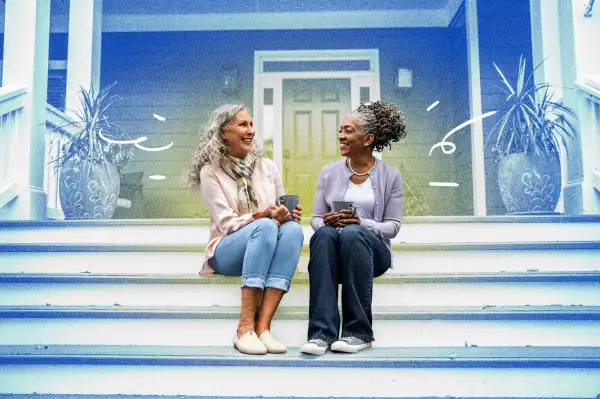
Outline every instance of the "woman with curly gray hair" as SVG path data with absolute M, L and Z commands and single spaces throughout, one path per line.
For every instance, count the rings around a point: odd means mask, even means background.
M 299 223 L 302 209 L 299 205 L 290 213 L 286 207 L 277 204 L 284 191 L 280 173 L 274 161 L 263 157 L 254 143 L 255 133 L 251 117 L 244 105 L 224 105 L 215 111 L 191 163 L 188 179 L 191 186 L 199 186 L 201 194 L 210 214 L 210 238 L 205 253 L 205 259 L 201 275 L 216 273 L 231 276 L 242 276 L 241 289 L 241 313 L 237 331 L 233 341 L 234 346 L 243 353 L 252 354 L 281 353 L 287 350 L 285 346 L 276 340 L 270 332 L 270 323 L 283 296 L 288 290 L 300 256 L 303 243 L 303 232 Z
M 345 158 L 324 167 L 319 175 L 313 209 L 311 224 L 315 231 L 310 241 L 310 256 L 308 269 L 310 276 L 310 290 L 308 342 L 301 346 L 301 352 L 321 356 L 329 348 L 333 351 L 353 353 L 372 346 L 373 336 L 371 307 L 372 301 L 373 279 L 385 273 L 391 266 L 391 240 L 399 233 L 403 211 L 403 182 L 400 172 L 373 156 L 373 151 L 379 151 L 406 136 L 403 117 L 394 104 L 374 103 L 362 105 L 342 120 L 339 133 L 340 153 Z M 339 337 L 340 315 L 338 309 L 338 287 L 342 284 L 342 331 Z M 347 209 L 338 209 L 341 204 Z

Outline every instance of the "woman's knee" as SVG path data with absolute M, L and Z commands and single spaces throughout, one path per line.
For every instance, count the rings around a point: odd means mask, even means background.
M 322 226 L 314 232 L 311 238 L 310 243 L 311 246 L 318 243 L 323 242 L 335 242 L 338 237 L 338 230 L 330 226 Z
M 287 241 L 289 240 L 303 242 L 304 238 L 303 229 L 299 222 L 289 221 L 279 227 L 279 239 L 283 238 Z
M 278 227 L 276 223 L 273 219 L 267 218 L 261 218 L 251 223 L 251 225 L 254 229 L 251 235 L 252 236 L 264 238 L 268 240 L 276 240 L 278 233 Z
M 345 227 L 339 232 L 339 237 L 342 242 L 355 242 L 364 237 L 367 232 L 364 227 L 357 224 L 353 224 Z

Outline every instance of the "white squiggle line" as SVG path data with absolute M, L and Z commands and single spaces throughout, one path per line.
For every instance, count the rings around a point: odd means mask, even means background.
M 137 143 L 134 144 L 136 148 L 146 151 L 153 152 L 163 151 L 168 149 L 174 144 L 172 141 L 171 143 L 165 146 L 161 147 L 157 147 L 153 148 L 145 147 Z
M 102 134 L 102 129 L 99 129 L 98 133 L 101 139 L 112 144 L 119 144 L 123 145 L 130 144 L 137 144 L 146 141 L 148 138 L 146 136 L 142 136 L 134 140 L 122 140 L 124 141 L 110 139 L 106 137 Z
M 443 153 L 447 155 L 453 153 L 456 149 L 456 145 L 451 142 L 445 142 L 449 137 L 457 131 L 479 120 L 481 120 L 492 115 L 498 111 L 492 111 L 471 119 L 457 126 L 450 131 L 445 135 L 441 141 L 432 146 L 430 150 L 429 155 L 430 156 L 435 148 L 440 147 Z M 451 149 L 447 150 L 446 147 L 447 146 L 451 147 Z
M 433 103 L 427 108 L 427 112 L 428 112 L 432 109 L 436 107 L 440 102 L 439 100 Z
M 458 183 L 452 182 L 429 182 L 429 186 L 436 187 L 458 187 L 459 185 Z

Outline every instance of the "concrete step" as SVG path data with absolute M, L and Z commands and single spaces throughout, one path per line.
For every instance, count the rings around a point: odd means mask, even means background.
M 466 272 L 525 272 L 529 270 L 551 271 L 589 271 L 600 270 L 600 242 L 514 243 L 468 243 L 408 244 L 394 245 L 393 259 L 394 267 L 387 273 L 443 273 Z M 146 273 L 159 274 L 198 273 L 201 268 L 204 245 L 148 245 L 100 244 L 96 245 L 0 243 L 0 271 L 7 273 Z M 306 246 L 298 264 L 298 271 L 307 272 L 308 260 L 308 246 Z
M 519 242 L 600 241 L 600 216 L 587 215 L 583 216 L 515 216 L 479 217 L 404 217 L 402 229 L 393 242 L 420 243 Z M 186 244 L 205 245 L 209 240 L 208 219 L 159 219 L 157 220 L 100 220 L 78 221 L 0 221 L 0 242 L 9 243 L 113 244 L 118 243 L 166 245 Z M 307 224 L 303 224 L 306 244 L 312 234 L 312 228 Z
M 167 396 L 163 395 L 119 395 L 115 397 L 115 395 L 72 395 L 34 394 L 30 395 L 26 394 L 4 394 L 1 399 L 251 399 L 255 399 L 255 396 L 207 396 L 171 395 Z M 262 399 L 318 399 L 326 397 L 307 397 L 291 396 L 278 396 L 262 397 Z M 481 397 L 450 397 L 453 399 L 505 399 L 507 398 L 489 397 L 485 398 Z M 415 399 L 411 397 L 371 397 L 369 399 Z M 336 396 L 335 399 L 367 399 L 366 397 Z M 567 399 L 565 398 L 533 398 L 515 397 L 512 399 Z M 440 396 L 438 397 L 428 397 L 419 399 L 449 399 L 449 396 Z M 327 397 L 326 399 L 331 399 L 331 397 Z
M 255 396 L 212 396 L 167 395 L 117 395 L 74 395 L 34 394 L 30 395 L 26 394 L 4 394 L 1 399 L 255 399 Z M 336 396 L 335 399 L 415 399 L 412 397 L 401 396 L 387 397 L 363 397 L 341 396 Z M 331 397 L 323 397 L 291 396 L 275 396 L 263 397 L 260 399 L 331 399 Z M 506 399 L 508 398 L 490 397 L 485 398 L 481 397 L 457 397 L 453 396 L 452 399 Z M 535 398 L 515 397 L 512 399 L 567 399 L 565 398 Z M 421 399 L 449 399 L 450 397 L 446 396 L 418 398 Z
M 34 394 L 30 395 L 26 394 L 4 394 L 1 399 L 255 399 L 255 396 L 207 396 L 171 395 L 167 396 L 163 395 L 119 395 L 115 397 L 115 395 L 72 395 Z M 307 397 L 291 396 L 278 396 L 262 397 L 262 399 L 331 399 L 331 397 Z M 507 398 L 489 397 L 485 398 L 481 397 L 457 397 L 453 396 L 452 399 L 505 399 Z M 371 397 L 368 397 L 368 399 L 415 399 L 412 397 Z M 335 399 L 367 399 L 366 397 L 336 396 Z M 512 399 L 567 399 L 565 398 L 533 398 L 515 397 Z M 428 397 L 419 399 L 449 399 L 449 396 L 440 396 L 438 397 Z
M 112 306 L 105 307 L 19 306 L 2 306 L 0 310 L 0 345 L 153 345 L 176 346 L 229 346 L 236 330 L 240 307 L 201 307 L 167 308 Z M 374 328 L 377 347 L 389 347 L 524 346 L 600 346 L 600 307 L 564 306 L 522 307 L 377 307 L 373 309 Z M 272 324 L 272 333 L 287 346 L 298 347 L 306 340 L 308 313 L 307 308 L 280 307 Z
M 376 348 L 353 355 L 329 354 L 316 358 L 300 354 L 294 349 L 283 355 L 247 356 L 228 347 L 86 346 L 0 346 L 0 393 L 27 394 L 38 392 L 54 394 L 109 395 L 214 395 L 216 390 L 223 396 L 288 396 L 325 397 L 329 396 L 378 397 L 428 397 L 433 396 L 484 397 L 595 397 L 600 390 L 600 349 L 583 347 L 563 348 L 515 347 L 493 348 Z
M 469 306 L 572 305 L 600 306 L 600 289 L 599 272 L 575 273 L 544 273 L 532 272 L 495 275 L 491 274 L 397 276 L 390 274 L 376 279 L 373 297 L 373 306 Z M 177 277 L 137 276 L 97 276 L 85 273 L 68 275 L 4 275 L 0 280 L 0 305 L 67 305 L 71 306 L 88 305 L 157 306 L 238 306 L 240 299 L 239 280 L 215 276 L 202 278 L 198 276 Z M 308 306 L 309 290 L 308 277 L 298 274 L 296 282 L 282 300 L 282 306 Z

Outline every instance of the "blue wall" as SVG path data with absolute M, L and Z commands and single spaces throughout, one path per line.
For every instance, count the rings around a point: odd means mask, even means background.
M 205 122 L 211 110 L 224 102 L 241 102 L 252 106 L 253 60 L 255 50 L 332 49 L 375 48 L 380 49 L 381 100 L 397 103 L 406 116 L 408 128 L 407 140 L 383 155 L 386 160 L 397 165 L 402 160 L 406 170 L 425 193 L 431 214 L 471 214 L 470 186 L 452 190 L 439 197 L 439 189 L 429 188 L 428 181 L 455 179 L 466 171 L 470 172 L 470 155 L 467 165 L 459 165 L 459 156 L 428 157 L 429 148 L 457 123 L 455 104 L 467 103 L 468 90 L 451 91 L 455 79 L 464 82 L 466 63 L 454 63 L 464 69 L 450 68 L 455 37 L 461 31 L 454 29 L 353 29 L 347 30 L 186 32 L 156 33 L 116 33 L 103 35 L 102 72 L 103 84 L 118 81 L 117 91 L 124 98 L 123 105 L 113 109 L 113 115 L 133 135 L 149 135 L 155 146 L 174 140 L 175 146 L 169 152 L 152 154 L 137 154 L 130 170 L 155 171 L 169 176 L 170 183 L 145 181 L 145 195 L 150 214 L 164 216 L 199 216 L 202 212 L 198 198 L 185 187 L 183 179 L 190 156 L 197 143 L 199 125 Z M 223 70 L 237 68 L 240 76 L 238 93 L 224 93 L 221 89 Z M 411 67 L 414 72 L 414 87 L 406 92 L 396 89 L 397 68 Z M 166 122 L 160 123 L 150 118 L 153 112 L 168 117 Z M 441 104 L 432 112 L 426 112 L 427 107 L 438 99 Z M 163 207 L 165 199 L 171 204 L 170 209 Z M 461 181 L 471 180 L 462 176 Z

